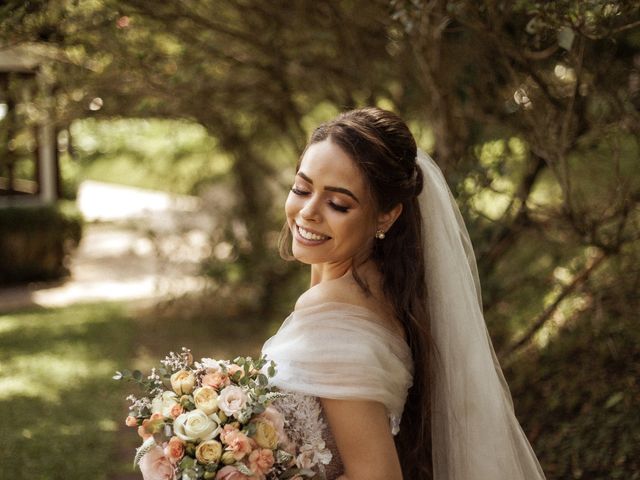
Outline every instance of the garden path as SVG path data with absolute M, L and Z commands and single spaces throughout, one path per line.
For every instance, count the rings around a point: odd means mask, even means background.
M 78 207 L 87 221 L 81 243 L 70 259 L 69 266 L 70 274 L 68 278 L 55 282 L 44 282 L 0 289 L 0 311 L 8 311 L 31 306 L 60 307 L 82 302 L 109 301 L 151 301 L 171 295 L 176 295 L 204 287 L 205 280 L 197 275 L 199 262 L 208 252 L 206 229 L 209 221 L 199 208 L 199 198 L 173 195 L 162 192 L 85 180 L 80 186 L 78 196 Z

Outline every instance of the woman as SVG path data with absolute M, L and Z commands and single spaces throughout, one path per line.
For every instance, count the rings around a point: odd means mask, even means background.
M 510 395 L 494 354 L 483 320 L 475 261 L 466 230 L 439 168 L 418 149 L 408 127 L 394 114 L 374 107 L 349 111 L 315 129 L 297 167 L 295 179 L 285 206 L 287 220 L 283 247 L 290 245 L 292 257 L 311 266 L 311 287 L 298 300 L 294 310 L 274 336 L 266 342 L 262 352 L 279 364 L 275 384 L 296 395 L 300 406 L 311 399 L 319 404 L 328 428 L 324 433 L 332 460 L 324 467 L 317 461 L 322 476 L 339 480 L 410 479 L 464 480 L 477 479 L 540 479 L 545 477 L 513 413 Z

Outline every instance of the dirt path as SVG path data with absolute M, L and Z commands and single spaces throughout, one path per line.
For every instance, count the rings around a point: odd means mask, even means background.
M 188 225 L 207 225 L 207 220 L 199 210 L 198 199 L 194 197 L 176 197 L 165 193 L 90 181 L 81 185 L 78 197 L 78 206 L 87 221 L 81 243 L 70 260 L 71 275 L 62 281 L 30 284 L 17 287 L 0 288 L 0 311 L 8 311 L 31 306 L 59 307 L 82 302 L 150 300 L 202 288 L 204 280 L 197 276 L 198 265 L 208 246 L 205 231 Z

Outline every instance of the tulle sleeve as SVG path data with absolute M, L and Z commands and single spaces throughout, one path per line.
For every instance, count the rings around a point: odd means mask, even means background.
M 322 304 L 295 310 L 283 323 L 278 332 L 263 345 L 262 353 L 277 363 L 277 373 L 273 380 L 274 385 L 284 390 L 331 399 L 355 399 L 378 401 L 385 405 L 390 419 L 392 434 L 397 434 L 404 405 L 412 380 L 412 362 L 409 347 L 402 339 L 381 324 L 373 312 L 363 307 L 337 302 L 329 302 Z

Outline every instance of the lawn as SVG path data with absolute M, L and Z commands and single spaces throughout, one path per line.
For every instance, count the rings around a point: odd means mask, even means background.
M 111 379 L 112 372 L 131 360 L 135 327 L 123 306 L 111 304 L 99 304 L 56 309 L 36 309 L 0 315 L 0 410 L 3 418 L 0 439 L 0 478 L 23 479 L 106 479 L 110 473 L 119 427 L 118 420 L 123 417 L 123 387 Z

